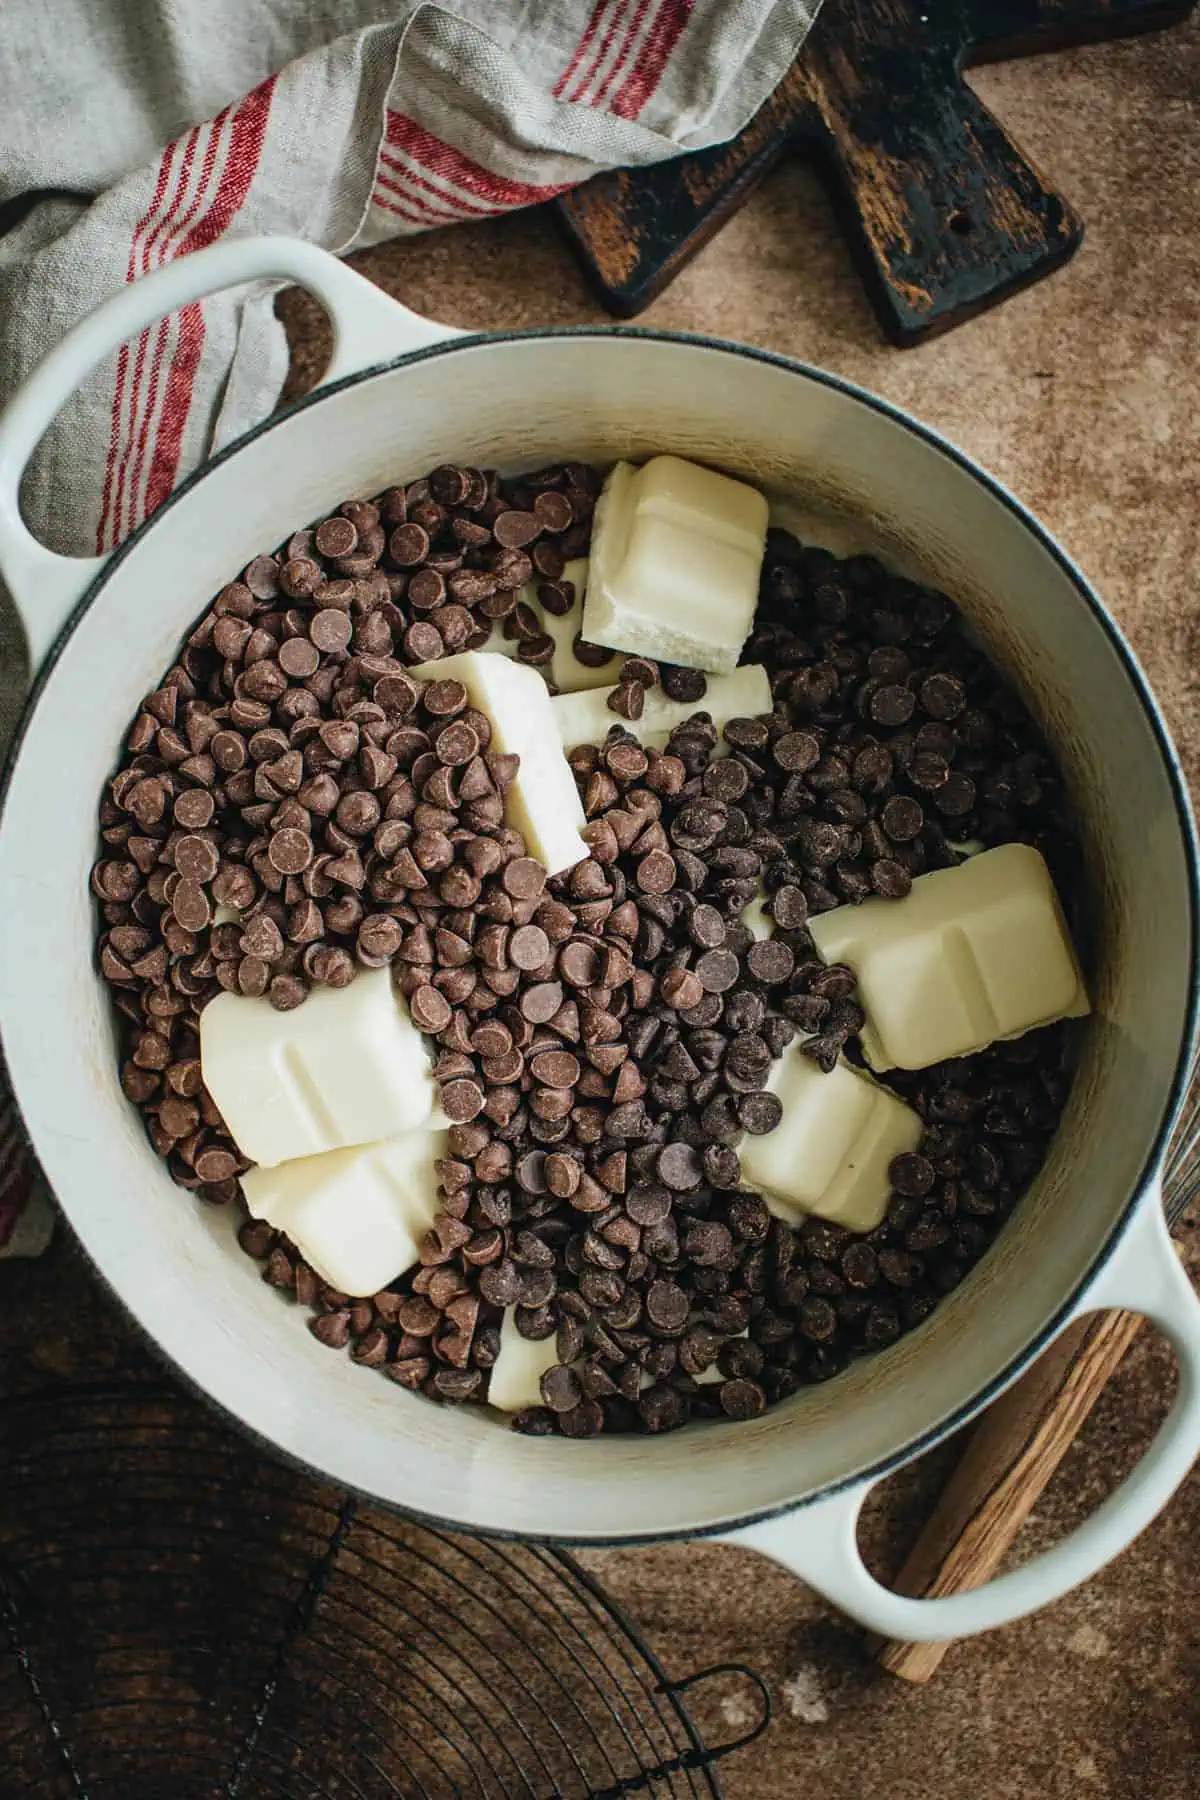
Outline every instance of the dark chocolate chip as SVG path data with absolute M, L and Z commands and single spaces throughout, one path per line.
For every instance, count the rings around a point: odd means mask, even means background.
M 737 1116 L 744 1129 L 752 1135 L 765 1135 L 776 1128 L 782 1118 L 783 1108 L 777 1096 L 771 1093 L 758 1091 L 739 1095 L 736 1104 Z

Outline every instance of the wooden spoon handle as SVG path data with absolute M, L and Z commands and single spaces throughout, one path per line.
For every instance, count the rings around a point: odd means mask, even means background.
M 919 1597 L 946 1595 L 978 1586 L 995 1572 L 1143 1323 L 1138 1314 L 1114 1312 L 1087 1318 L 1068 1328 L 1028 1372 L 985 1413 L 895 1583 L 898 1592 Z M 912 1682 L 928 1682 L 939 1666 L 950 1644 L 885 1641 L 878 1647 L 878 1661 L 890 1672 Z

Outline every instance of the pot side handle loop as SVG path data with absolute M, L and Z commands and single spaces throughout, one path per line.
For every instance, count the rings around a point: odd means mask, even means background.
M 63 404 L 92 369 L 118 347 L 167 314 L 225 288 L 266 280 L 290 281 L 313 293 L 331 316 L 334 338 L 333 354 L 320 386 L 330 384 L 371 366 L 461 334 L 457 329 L 426 320 L 408 310 L 326 251 L 300 240 L 280 236 L 228 240 L 180 259 L 122 289 L 77 323 L 38 365 L 0 417 L 0 572 L 23 620 L 34 670 L 39 666 L 84 592 L 104 567 L 108 556 L 68 557 L 52 553 L 30 533 L 20 515 L 19 485 L 30 456 Z
M 879 1583 L 864 1566 L 855 1533 L 861 1507 L 874 1482 L 863 1482 L 793 1512 L 728 1534 L 728 1542 L 763 1552 L 784 1564 L 848 1615 L 882 1638 L 929 1643 L 966 1637 L 1007 1624 L 1059 1598 L 1100 1571 L 1139 1535 L 1167 1503 L 1200 1453 L 1200 1300 L 1178 1258 L 1166 1227 L 1159 1185 L 1146 1192 L 1121 1241 L 1071 1317 L 1114 1308 L 1140 1313 L 1168 1337 L 1179 1361 L 1179 1383 L 1172 1409 L 1140 1463 L 1109 1498 L 1073 1533 L 1026 1564 L 965 1593 L 924 1599 L 896 1594 Z

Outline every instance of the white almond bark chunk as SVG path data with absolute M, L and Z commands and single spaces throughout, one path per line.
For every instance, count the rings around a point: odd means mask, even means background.
M 564 757 L 547 685 L 536 669 L 495 654 L 468 652 L 416 667 L 410 672 L 420 680 L 459 680 L 466 687 L 471 705 L 486 715 L 492 727 L 491 750 L 519 756 L 519 770 L 507 797 L 508 823 L 524 836 L 528 852 L 553 876 L 584 859 L 589 852 L 580 835 L 585 820 L 572 773 Z
M 891 1190 L 889 1167 L 895 1156 L 917 1149 L 924 1126 L 915 1111 L 843 1060 L 827 1075 L 793 1043 L 773 1065 L 766 1087 L 783 1102 L 783 1119 L 774 1130 L 763 1136 L 746 1135 L 738 1146 L 743 1186 L 761 1191 L 772 1211 L 793 1223 L 811 1213 L 856 1232 L 871 1231 L 883 1220 Z
M 533 607 L 545 632 L 555 643 L 554 656 L 542 669 L 560 693 L 570 693 L 612 685 L 617 679 L 625 656 L 615 652 L 596 667 L 585 664 L 574 655 L 574 640 L 583 633 L 583 599 L 590 562 L 585 558 L 566 562 L 562 579 L 574 585 L 576 597 L 569 613 L 560 615 L 549 612 L 537 597 L 537 584 L 530 584 L 520 597 Z
M 516 1328 L 514 1308 L 505 1311 L 501 1326 L 500 1351 L 491 1371 L 488 1392 L 488 1403 L 502 1411 L 513 1412 L 542 1404 L 540 1384 L 542 1375 L 557 1361 L 556 1336 L 552 1333 L 547 1339 L 533 1340 L 524 1338 Z
M 304 1158 L 270 1169 L 254 1168 L 241 1178 L 249 1213 L 284 1232 L 321 1278 L 352 1298 L 376 1294 L 417 1263 L 422 1238 L 432 1226 L 437 1209 L 436 1160 L 445 1154 L 445 1132 L 426 1127 L 382 1141 Z
M 997 1041 L 1090 1009 L 1084 982 L 1047 865 L 1036 848 L 1014 842 L 973 855 L 955 866 L 919 877 L 904 900 L 870 899 L 861 905 L 840 907 L 809 921 L 817 952 L 829 962 L 845 962 L 856 972 L 859 999 L 868 1017 L 860 1039 L 871 1067 L 917 1069 L 975 1052 Z
M 768 521 L 768 502 L 754 487 L 675 456 L 662 455 L 639 467 L 619 462 L 609 474 L 595 511 L 583 621 L 585 638 L 598 645 L 717 673 L 733 671 L 753 624 Z
M 709 676 L 705 696 L 697 702 L 671 700 L 659 686 L 646 690 L 642 718 L 629 722 L 608 708 L 607 702 L 615 687 L 559 695 L 550 701 L 562 747 L 568 750 L 583 744 L 601 745 L 614 723 L 632 732 L 645 747 L 664 748 L 672 730 L 700 711 L 710 714 L 719 734 L 729 719 L 761 716 L 772 711 L 772 696 L 766 670 L 760 665 L 746 665 L 725 676 Z
M 385 969 L 361 972 L 346 989 L 318 988 L 293 1012 L 277 1012 L 266 999 L 221 993 L 204 1008 L 199 1022 L 203 1080 L 243 1155 L 265 1167 L 395 1135 L 425 1123 L 433 1112 L 435 1093 L 423 1041 Z
M 519 645 L 519 639 L 506 637 L 504 633 L 504 619 L 493 622 L 487 642 L 481 648 L 481 653 L 500 655 L 510 659 L 516 659 Z
M 576 637 L 582 633 L 582 598 L 587 576 L 588 558 L 569 560 L 564 566 L 562 581 L 571 583 L 575 590 L 575 599 L 568 613 L 559 615 L 549 612 L 539 597 L 540 577 L 521 587 L 517 601 L 530 609 L 542 630 L 554 643 L 554 654 L 548 663 L 537 665 L 542 675 L 560 692 L 572 692 L 611 684 L 617 679 L 624 656 L 615 652 L 597 666 L 589 666 L 575 657 L 573 648 Z M 511 623 L 511 614 L 508 619 L 496 621 L 482 650 L 514 658 L 518 656 L 519 638 L 505 636 L 505 627 Z

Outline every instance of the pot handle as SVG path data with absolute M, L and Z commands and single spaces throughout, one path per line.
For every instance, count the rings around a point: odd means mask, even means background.
M 1200 1453 L 1200 1302 L 1168 1234 L 1157 1182 L 1145 1195 L 1111 1257 L 1070 1317 L 1115 1308 L 1141 1313 L 1169 1338 L 1179 1361 L 1179 1385 L 1171 1411 L 1137 1468 L 1075 1532 L 1026 1564 L 966 1593 L 925 1599 L 896 1594 L 874 1579 L 861 1560 L 855 1532 L 861 1507 L 874 1482 L 861 1482 L 793 1512 L 728 1534 L 726 1541 L 768 1554 L 796 1573 L 844 1612 L 882 1638 L 926 1643 L 966 1637 L 1013 1621 L 1057 1599 L 1096 1574 L 1131 1543 L 1169 1501 Z
M 66 557 L 50 551 L 33 537 L 20 516 L 19 485 L 29 458 L 61 407 L 93 368 L 118 347 L 166 315 L 219 290 L 265 280 L 289 280 L 314 294 L 331 317 L 334 339 L 332 358 L 320 385 L 328 385 L 374 364 L 462 334 L 457 329 L 424 319 L 392 299 L 325 250 L 296 238 L 259 236 L 225 241 L 177 260 L 118 291 L 82 320 L 45 356 L 0 416 L 0 571 L 25 626 L 32 665 L 38 667 L 83 593 L 103 568 L 109 557 Z

